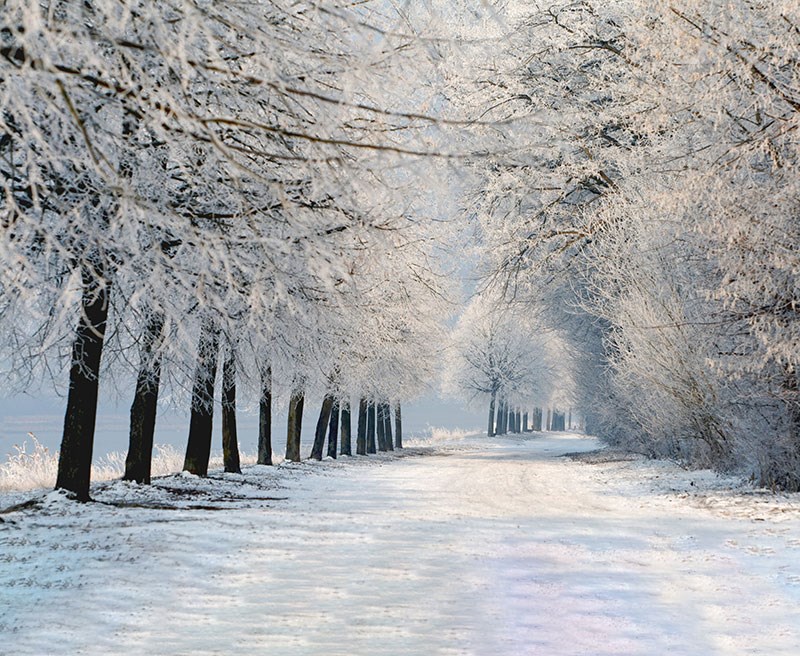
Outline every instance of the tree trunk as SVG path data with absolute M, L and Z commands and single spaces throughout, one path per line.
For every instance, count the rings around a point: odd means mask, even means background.
M 72 492 L 79 501 L 88 501 L 99 386 L 99 372 L 109 308 L 109 283 L 102 280 L 105 270 L 102 262 L 97 261 L 94 268 L 85 265 L 82 270 L 82 282 L 81 313 L 73 342 L 67 404 L 59 458 L 56 487 Z
M 340 454 L 350 456 L 352 455 L 351 437 L 351 413 L 349 400 L 343 400 L 341 406 L 341 443 Z
M 495 434 L 495 415 L 496 395 L 496 391 L 492 391 L 489 407 L 488 424 L 487 433 L 487 437 L 493 437 Z
M 236 353 L 233 345 L 229 344 L 223 368 L 222 405 L 222 435 L 224 471 L 230 473 L 241 473 L 240 459 L 236 419 Z
M 328 433 L 328 448 L 327 455 L 330 457 L 335 459 L 337 456 L 338 434 L 340 414 L 340 407 L 338 401 L 334 401 L 331 411 Z
M 502 435 L 503 431 L 502 428 L 503 406 L 503 399 L 501 396 L 498 403 L 497 414 L 495 424 L 495 435 Z
M 378 450 L 382 452 L 387 450 L 385 431 L 385 426 L 384 405 L 381 401 L 376 404 L 376 430 L 377 446 Z
M 321 409 L 315 431 L 315 438 L 310 456 L 310 458 L 317 460 L 321 460 L 326 436 L 327 432 L 334 399 L 332 395 L 326 394 L 323 399 Z
M 367 408 L 367 434 L 366 451 L 368 454 L 372 454 L 376 453 L 376 431 L 375 433 L 376 425 L 376 410 L 374 401 L 369 401 Z
M 399 401 L 395 405 L 395 446 L 398 450 L 403 448 L 402 432 L 402 428 L 401 405 Z
M 287 461 L 300 462 L 300 451 L 302 420 L 304 401 L 304 396 L 303 392 L 299 390 L 295 390 L 290 399 L 288 414 L 286 452 L 285 458 Z
M 546 431 L 550 431 L 551 429 L 551 424 L 552 418 L 551 409 L 549 408 L 547 409 L 546 426 Z
M 150 484 L 151 478 L 152 450 L 153 446 L 161 368 L 160 356 L 155 353 L 163 340 L 164 316 L 161 312 L 152 312 L 145 325 L 140 352 L 140 364 L 134 398 L 130 411 L 129 445 L 123 480 L 134 481 L 140 484 Z
M 528 411 L 525 411 L 522 416 L 522 432 L 525 433 L 529 432 L 528 423 L 529 420 Z
M 387 402 L 383 404 L 384 408 L 383 413 L 385 424 L 384 433 L 386 446 L 389 451 L 394 451 L 394 446 L 391 422 L 391 405 Z
M 219 333 L 211 321 L 203 321 L 198 348 L 198 359 L 192 395 L 190 427 L 183 470 L 202 476 L 207 476 L 211 448 L 213 420 L 213 399 L 219 347 Z
M 130 412 L 129 446 L 123 480 L 135 481 L 141 484 L 150 484 L 151 478 L 152 457 L 161 371 L 161 357 L 158 351 L 163 343 L 165 319 L 163 312 L 151 310 L 146 321 L 140 349 L 140 365 L 134 397 Z M 123 120 L 123 133 L 132 138 L 138 127 L 138 121 L 131 121 L 129 117 Z M 161 252 L 171 259 L 175 256 L 175 241 L 161 241 Z M 129 158 L 124 158 L 121 167 L 127 176 L 131 176 L 133 172 L 132 163 Z
M 261 394 L 259 404 L 259 422 L 258 453 L 257 464 L 264 465 L 272 465 L 271 423 L 272 403 L 272 392 L 271 367 L 267 367 L 262 371 L 261 380 Z
M 368 403 L 366 399 L 362 397 L 359 401 L 357 431 L 357 455 L 367 455 L 367 427 Z
M 521 413 L 520 409 L 518 406 L 515 411 L 515 432 L 519 434 L 522 432 Z

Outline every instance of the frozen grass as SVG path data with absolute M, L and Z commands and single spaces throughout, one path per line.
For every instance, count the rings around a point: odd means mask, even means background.
M 33 443 L 33 449 L 32 453 L 27 453 L 27 441 L 20 445 L 14 445 L 15 453 L 9 455 L 7 461 L 0 466 L 0 491 L 22 491 L 49 487 L 53 487 L 56 479 L 58 454 L 52 454 L 45 446 L 41 445 L 33 434 L 29 433 Z
M 15 452 L 9 456 L 5 463 L 0 464 L 0 491 L 24 491 L 54 487 L 57 475 L 58 452 L 51 452 L 31 433 L 32 450 L 28 452 L 28 442 L 14 446 Z M 184 459 L 184 453 L 169 445 L 154 445 L 152 465 L 152 476 L 162 476 L 182 471 Z M 111 452 L 95 462 L 92 468 L 92 481 L 103 481 L 121 478 L 124 472 L 126 454 L 122 452 Z M 213 454 L 209 465 L 210 469 L 223 468 L 222 454 Z M 242 465 L 255 464 L 256 455 L 241 453 Z
M 471 429 L 456 428 L 452 429 L 441 427 L 428 426 L 425 432 L 421 435 L 413 435 L 408 438 L 403 440 L 404 445 L 409 447 L 420 446 L 429 446 L 436 443 L 457 442 L 463 440 L 468 437 L 480 434 L 480 429 L 475 428 Z

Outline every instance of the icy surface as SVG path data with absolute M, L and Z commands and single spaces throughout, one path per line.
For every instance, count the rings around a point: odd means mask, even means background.
M 564 459 L 563 454 L 593 451 L 597 442 L 582 437 L 549 435 L 527 439 L 463 439 L 431 449 L 408 449 L 403 457 L 389 456 L 247 468 L 243 476 L 216 474 L 208 480 L 175 476 L 160 479 L 152 490 L 124 483 L 104 484 L 93 492 L 99 503 L 76 506 L 55 492 L 43 495 L 32 505 L 0 516 L 0 654 L 98 654 L 443 655 L 698 654 L 800 654 L 800 504 L 796 497 L 754 492 L 706 472 L 686 472 L 670 464 L 590 456 Z M 0 495 L 3 506 L 31 497 Z

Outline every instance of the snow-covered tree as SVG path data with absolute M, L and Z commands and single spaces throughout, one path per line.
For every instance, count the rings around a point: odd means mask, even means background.
M 29 3 L 5 2 L 2 20 L 0 122 L 3 174 L 2 305 L 6 352 L 13 371 L 56 370 L 65 357 L 72 362 L 59 484 L 86 499 L 102 353 L 106 371 L 137 369 L 139 380 L 132 412 L 131 479 L 145 480 L 159 383 L 193 391 L 188 467 L 203 473 L 211 425 L 211 397 L 219 342 L 233 345 L 242 360 L 255 353 L 257 368 L 240 367 L 264 394 L 276 336 L 290 332 L 281 322 L 314 299 L 332 296 L 354 251 L 379 243 L 385 220 L 380 212 L 383 157 L 424 157 L 427 148 L 402 142 L 426 116 L 396 107 L 404 85 L 386 83 L 395 69 L 388 62 L 407 51 L 375 38 L 376 28 L 363 18 L 371 9 L 275 2 L 211 4 L 179 0 L 162 3 Z
M 452 332 L 445 362 L 443 385 L 445 392 L 469 402 L 477 400 L 488 401 L 488 436 L 495 434 L 495 415 L 498 403 L 507 409 L 546 402 L 554 390 L 554 378 L 558 375 L 555 364 L 557 338 L 546 330 L 524 307 L 514 306 L 510 308 L 499 302 L 503 297 L 488 291 L 475 297 L 465 309 Z
M 485 106 L 513 121 L 503 136 L 512 147 L 488 170 L 476 207 L 491 254 L 490 266 L 505 273 L 517 297 L 526 296 L 566 332 L 584 373 L 591 372 L 606 395 L 582 394 L 604 435 L 623 444 L 719 467 L 743 467 L 768 484 L 797 488 L 797 388 L 795 367 L 793 226 L 797 193 L 795 126 L 798 119 L 798 10 L 794 3 L 705 3 L 688 0 L 667 6 L 649 2 L 584 2 L 528 6 L 513 22 L 512 64 L 484 83 Z

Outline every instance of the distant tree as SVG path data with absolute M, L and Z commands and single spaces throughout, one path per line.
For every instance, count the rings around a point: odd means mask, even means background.
M 451 335 L 445 368 L 444 389 L 449 393 L 468 401 L 478 398 L 488 400 L 489 413 L 487 435 L 516 430 L 514 423 L 509 422 L 513 402 L 550 396 L 552 387 L 553 362 L 547 335 L 529 316 L 498 302 L 500 297 L 493 298 L 488 294 L 477 297 L 467 306 Z

